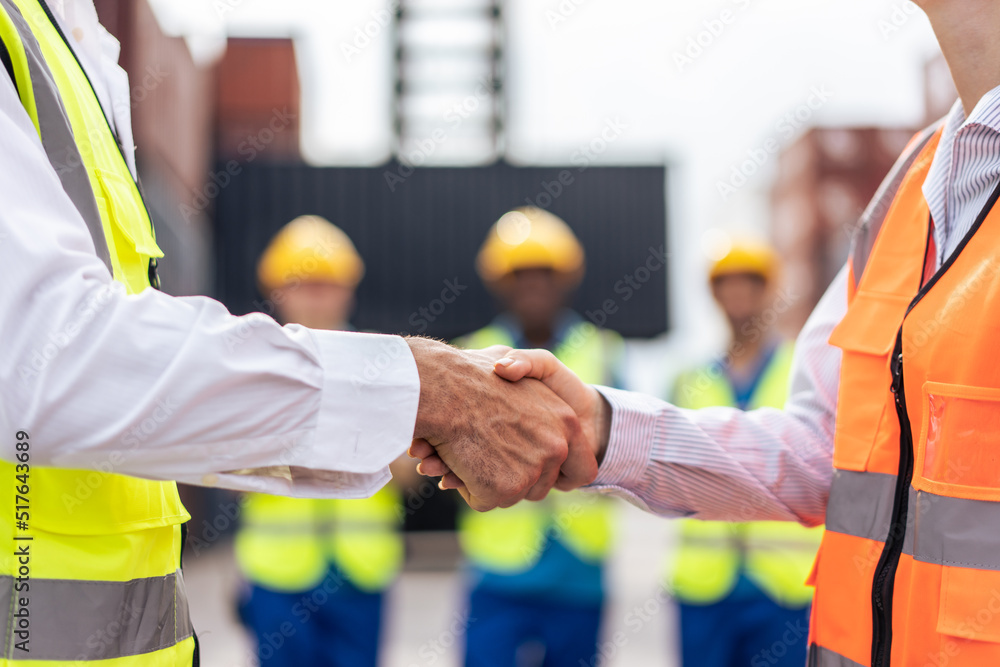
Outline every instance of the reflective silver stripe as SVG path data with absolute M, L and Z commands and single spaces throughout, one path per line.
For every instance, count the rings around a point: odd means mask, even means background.
M 926 563 L 1000 571 L 1000 503 L 942 496 L 911 488 L 909 490 L 906 532 L 902 552 Z M 826 523 L 827 530 L 863 538 L 884 542 L 889 532 L 896 477 L 894 475 L 836 470 L 828 504 Z
M 191 636 L 193 632 L 190 621 L 183 579 L 179 571 L 171 575 L 120 582 L 38 579 L 30 579 L 27 590 L 14 591 L 14 577 L 0 575 L 0 615 L 4 629 L 3 657 L 25 660 L 74 661 L 99 660 L 131 656 L 168 648 Z M 24 637 L 17 634 L 26 622 L 29 654 L 15 647 Z M 28 603 L 25 607 L 18 602 L 22 597 Z
M 904 542 L 904 552 L 912 555 L 916 560 L 928 563 L 988 570 L 1000 570 L 1000 503 L 940 496 L 910 488 L 909 515 L 911 519 Z
M 826 519 L 826 530 L 883 542 L 888 534 L 891 520 L 896 480 L 896 476 L 882 473 L 860 472 L 835 469 L 828 504 Z
M 849 659 L 829 649 L 813 644 L 810 645 L 807 663 L 808 667 L 866 667 L 866 666 Z
M 53 77 L 44 59 L 38 42 L 18 8 L 9 0 L 0 0 L 0 7 L 9 15 L 19 34 L 26 54 L 37 111 L 42 144 L 52 166 L 59 177 L 63 188 L 83 218 L 91 234 L 98 257 L 112 271 L 111 259 L 98 207 L 89 177 L 73 135 L 73 131 Z

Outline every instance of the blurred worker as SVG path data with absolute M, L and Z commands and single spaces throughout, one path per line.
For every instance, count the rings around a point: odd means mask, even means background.
M 399 493 L 393 482 L 368 499 L 304 499 L 253 493 L 244 499 L 242 524 L 236 538 L 236 559 L 251 588 L 242 603 L 241 616 L 256 636 L 259 662 L 263 667 L 373 667 L 377 664 L 384 592 L 397 575 L 403 558 L 403 542 L 398 530 L 401 517 Z M 364 272 L 364 264 L 346 233 L 319 216 L 300 216 L 281 229 L 267 247 L 258 264 L 258 280 L 262 292 L 273 304 L 277 320 L 323 330 L 347 330 L 356 288 Z M 281 627 L 290 623 L 295 633 L 282 632 Z M 279 644 L 268 638 L 284 637 Z
M 667 586 L 679 604 L 682 661 L 685 667 L 746 667 L 759 664 L 801 667 L 806 661 L 807 643 L 804 635 L 785 645 L 782 640 L 789 626 L 807 628 L 812 589 L 804 585 L 821 539 L 821 530 L 787 522 L 728 523 L 690 519 L 679 522 L 680 542 L 668 565 Z M 713 296 L 725 315 L 731 332 L 727 355 L 722 359 L 684 373 L 677 380 L 671 400 L 679 407 L 693 409 L 728 405 L 743 410 L 783 407 L 787 396 L 793 346 L 769 330 L 767 309 L 773 307 L 777 259 L 771 247 L 755 242 L 738 242 L 711 267 L 709 276 Z M 777 642 L 783 649 L 765 654 Z
M 476 620 L 468 628 L 465 667 L 508 667 L 516 665 L 552 667 L 590 665 L 596 653 L 604 595 L 603 570 L 612 543 L 611 501 L 592 494 L 552 492 L 546 499 L 484 513 L 464 512 L 459 523 L 461 545 L 471 565 L 469 615 Z M 622 340 L 613 332 L 599 329 L 566 306 L 584 274 L 584 250 L 563 220 L 542 209 L 527 207 L 508 212 L 492 227 L 478 255 L 477 270 L 488 288 L 501 300 L 505 310 L 493 323 L 456 341 L 459 346 L 482 349 L 493 345 L 548 349 L 590 383 L 615 384 L 623 350 Z

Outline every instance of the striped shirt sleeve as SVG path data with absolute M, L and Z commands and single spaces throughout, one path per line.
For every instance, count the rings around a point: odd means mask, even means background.
M 752 520 L 796 520 L 808 525 L 822 524 L 832 477 L 832 454 L 841 352 L 827 342 L 831 331 L 846 313 L 846 270 L 841 270 L 818 305 L 797 340 L 789 398 L 783 410 L 767 408 L 746 412 L 733 408 L 682 409 L 653 397 L 608 388 L 598 387 L 612 406 L 612 427 L 608 449 L 592 489 L 623 498 L 645 510 L 665 516 L 737 521 Z

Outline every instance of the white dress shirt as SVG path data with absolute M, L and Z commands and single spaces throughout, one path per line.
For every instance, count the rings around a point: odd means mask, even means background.
M 712 408 L 695 411 L 681 409 L 654 398 L 602 388 L 613 409 L 611 439 L 594 488 L 619 496 L 643 508 L 667 516 L 693 516 L 705 519 L 793 519 L 812 526 L 823 522 L 833 471 L 832 458 L 841 357 L 841 351 L 827 342 L 832 331 L 846 313 L 846 268 L 839 273 L 801 331 L 795 350 L 789 398 L 783 410 L 765 408 L 745 413 L 732 408 Z M 938 267 L 967 234 L 1000 178 L 1000 86 L 983 97 L 967 119 L 959 100 L 949 115 L 923 190 L 933 216 Z
M 20 430 L 29 432 L 31 465 L 97 469 L 135 476 L 299 496 L 356 497 L 371 494 L 389 480 L 388 463 L 402 454 L 411 442 L 419 398 L 419 378 L 408 346 L 400 337 L 312 330 L 294 325 L 283 327 L 263 315 L 234 317 L 219 303 L 206 297 L 172 297 L 152 289 L 128 296 L 99 260 L 86 225 L 65 194 L 7 74 L 0 69 L 0 337 L 0 433 L 5 444 L 0 459 L 14 460 L 13 436 Z M 133 168 L 129 89 L 125 73 L 117 66 L 118 44 L 98 23 L 92 0 L 65 0 L 51 4 L 118 132 Z

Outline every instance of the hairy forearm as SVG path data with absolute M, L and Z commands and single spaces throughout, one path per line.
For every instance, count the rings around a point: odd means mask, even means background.
M 445 408 L 443 395 L 442 379 L 455 362 L 454 348 L 440 341 L 419 337 L 406 337 L 406 341 L 413 356 L 421 382 L 419 404 L 414 433 L 414 437 L 422 437 L 436 429 L 442 412 Z

